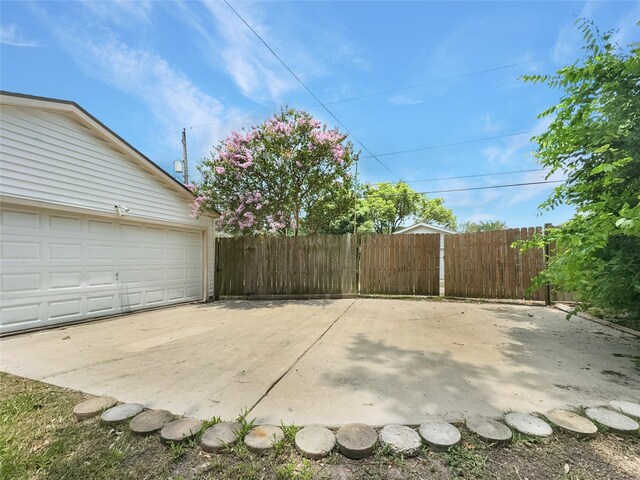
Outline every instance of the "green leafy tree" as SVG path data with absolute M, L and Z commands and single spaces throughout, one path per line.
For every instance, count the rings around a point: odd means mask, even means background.
M 247 131 L 235 132 L 218 145 L 210 158 L 203 161 L 198 167 L 204 180 L 195 186 L 196 198 L 193 204 L 193 214 L 198 215 L 204 208 L 221 212 L 220 226 L 224 231 L 237 235 L 297 235 L 301 233 L 315 233 L 335 217 L 345 214 L 354 201 L 353 184 L 349 170 L 357 157 L 346 135 L 335 129 L 329 129 L 306 112 L 285 108 L 277 114 Z
M 546 132 L 534 138 L 538 145 L 535 153 L 541 164 L 550 168 L 550 173 L 563 172 L 567 178 L 540 207 L 551 210 L 562 203 L 575 207 L 576 213 L 569 221 L 548 231 L 543 241 L 555 242 L 558 254 L 551 258 L 548 267 L 537 280 L 537 286 L 547 282 L 560 289 L 575 292 L 584 303 L 583 307 L 594 306 L 640 316 L 640 42 L 621 47 L 612 42 L 613 32 L 602 33 L 590 22 L 580 19 L 577 24 L 585 39 L 585 57 L 553 75 L 528 75 L 523 77 L 526 82 L 543 83 L 562 92 L 560 102 L 541 114 L 539 118 L 549 118 L 551 122 Z
M 476 222 L 468 221 L 461 224 L 459 230 L 464 233 L 470 233 L 503 230 L 508 228 L 506 222 L 499 220 L 492 220 L 488 221 L 482 221 Z
M 363 188 L 363 197 L 360 202 L 363 222 L 359 230 L 365 232 L 392 233 L 402 228 L 405 222 L 410 219 L 416 219 L 420 221 L 435 223 L 448 228 L 456 228 L 456 218 L 452 211 L 444 206 L 444 200 L 440 198 L 429 198 L 425 195 L 415 192 L 406 182 L 391 183 L 387 181 L 373 185 L 365 184 Z

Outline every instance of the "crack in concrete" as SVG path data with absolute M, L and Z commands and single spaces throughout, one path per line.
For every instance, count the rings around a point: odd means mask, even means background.
M 357 297 L 344 311 L 337 316 L 337 317 L 322 333 L 291 365 L 286 371 L 273 382 L 265 392 L 247 411 L 246 416 L 248 416 L 250 412 L 254 410 L 257 405 L 265 398 L 286 375 L 290 373 L 299 362 L 329 331 L 351 308 L 359 299 Z

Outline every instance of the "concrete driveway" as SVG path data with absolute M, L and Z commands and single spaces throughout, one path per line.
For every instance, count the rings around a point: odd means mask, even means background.
M 543 411 L 557 407 L 603 404 L 612 399 L 639 401 L 640 381 L 638 338 L 583 319 L 564 320 L 565 314 L 548 307 L 375 299 L 301 301 L 225 301 L 204 305 L 190 305 L 142 313 L 82 325 L 0 339 L 0 363 L 2 371 L 98 395 L 112 395 L 122 401 L 134 402 L 188 416 L 234 418 L 246 407 L 258 422 L 339 425 L 351 422 L 418 424 L 430 415 L 446 415 L 453 418 L 481 414 L 495 417 L 507 411 Z

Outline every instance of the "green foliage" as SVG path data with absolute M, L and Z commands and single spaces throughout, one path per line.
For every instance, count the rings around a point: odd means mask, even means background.
M 218 145 L 210 158 L 202 161 L 198 168 L 202 174 L 203 181 L 195 186 L 196 198 L 193 204 L 193 214 L 197 215 L 206 210 L 215 210 L 222 214 L 219 224 L 224 231 L 237 235 L 297 235 L 301 233 L 313 234 L 337 216 L 344 215 L 353 204 L 353 183 L 349 170 L 358 157 L 346 135 L 335 129 L 329 129 L 306 112 L 284 108 L 279 113 L 246 131 L 235 131 Z
M 355 214 L 358 233 L 392 233 L 402 228 L 404 223 L 410 220 L 437 224 L 452 229 L 456 229 L 456 218 L 452 211 L 444 206 L 443 198 L 429 198 L 425 195 L 415 192 L 406 182 L 390 183 L 389 181 L 376 184 L 365 184 L 357 187 L 357 193 L 358 199 L 355 205 L 356 210 Z M 340 217 L 335 217 L 320 233 L 340 234 L 353 233 L 354 207 L 352 203 L 350 212 Z
M 238 443 L 242 443 L 247 434 L 250 432 L 254 425 L 255 419 L 247 420 L 247 417 L 249 413 L 249 410 L 245 408 L 241 412 L 237 418 L 236 417 L 236 422 L 240 423 L 240 428 L 237 432 Z
M 613 32 L 601 33 L 591 22 L 581 19 L 576 22 L 585 39 L 584 57 L 572 65 L 562 68 L 554 75 L 530 75 L 522 77 L 526 82 L 543 83 L 562 92 L 561 101 L 538 116 L 551 119 L 547 131 L 534 138 L 538 145 L 535 155 L 543 166 L 550 168 L 550 174 L 563 172 L 568 179 L 557 188 L 541 207 L 549 210 L 563 204 L 575 207 L 577 213 L 565 224 L 547 231 L 545 235 L 527 246 L 549 241 L 555 244 L 557 255 L 552 257 L 546 270 L 536 281 L 535 288 L 549 282 L 560 290 L 575 292 L 586 309 L 591 305 L 614 311 L 638 316 L 640 311 L 640 43 L 633 43 L 623 48 L 612 42 Z
M 445 458 L 448 465 L 450 467 L 455 478 L 482 478 L 486 466 L 487 456 L 482 456 L 470 449 L 463 446 L 456 445 L 450 448 L 445 454 Z
M 469 221 L 465 222 L 460 225 L 459 231 L 463 233 L 470 233 L 503 230 L 508 228 L 506 222 L 499 220 L 491 220 L 489 221 L 483 221 L 475 222 Z
M 422 194 L 417 193 L 405 182 L 392 183 L 388 182 L 383 182 L 375 185 L 365 185 L 362 206 L 367 219 L 361 229 L 365 231 L 373 231 L 377 233 L 392 233 L 400 229 L 405 221 L 414 217 L 419 221 L 435 223 L 453 229 L 456 225 L 456 220 L 452 211 L 444 206 L 444 201 L 441 197 L 431 199 Z
M 275 468 L 276 479 L 281 480 L 312 480 L 315 476 L 315 472 L 313 466 L 307 459 L 304 459 L 300 462 L 289 462 Z

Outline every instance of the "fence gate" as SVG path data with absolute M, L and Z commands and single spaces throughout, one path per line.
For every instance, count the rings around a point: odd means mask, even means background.
M 486 298 L 500 298 L 545 300 L 545 289 L 541 288 L 528 294 L 527 290 L 531 285 L 531 280 L 545 268 L 544 249 L 532 249 L 522 254 L 510 245 L 515 241 L 531 239 L 535 233 L 542 233 L 542 227 L 518 228 L 499 231 L 449 235 L 445 235 L 445 295 L 455 297 Z
M 362 237 L 360 249 L 360 293 L 367 294 L 431 295 L 439 295 L 440 234 L 415 234 L 391 235 L 367 235 Z
M 349 235 L 339 236 L 282 237 L 255 238 L 253 237 L 217 238 L 217 262 L 216 295 L 227 296 L 337 294 L 357 294 L 356 276 L 357 240 Z

